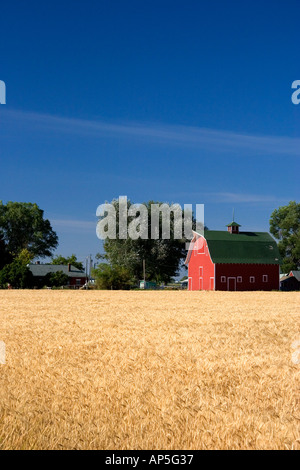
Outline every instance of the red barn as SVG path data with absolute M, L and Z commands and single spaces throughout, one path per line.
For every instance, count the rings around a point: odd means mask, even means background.
M 188 254 L 185 262 L 188 266 L 188 290 L 248 291 L 261 290 L 267 291 L 280 289 L 280 256 L 276 242 L 268 232 L 239 232 L 240 225 L 233 221 L 228 227 L 228 231 L 215 231 L 205 230 L 203 236 L 195 232 L 189 248 Z

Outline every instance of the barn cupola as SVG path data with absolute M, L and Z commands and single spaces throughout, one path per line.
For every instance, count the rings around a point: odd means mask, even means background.
M 229 233 L 235 234 L 239 234 L 239 229 L 240 225 L 237 223 L 233 221 L 233 222 L 227 225 L 227 229 Z
M 234 208 L 233 210 L 232 223 L 228 224 L 227 227 L 228 232 L 232 234 L 239 234 L 239 229 L 240 225 L 234 221 Z

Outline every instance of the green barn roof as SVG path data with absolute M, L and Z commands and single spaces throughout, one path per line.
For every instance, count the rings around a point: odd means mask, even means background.
M 225 226 L 229 227 L 233 227 L 234 226 L 238 227 L 242 226 L 237 223 L 233 221 L 233 222 Z
M 213 263 L 264 264 L 280 264 L 280 257 L 277 245 L 275 241 L 268 232 L 241 232 L 237 234 L 233 234 L 226 231 L 214 231 L 206 230 L 204 236 L 207 241 L 210 253 Z

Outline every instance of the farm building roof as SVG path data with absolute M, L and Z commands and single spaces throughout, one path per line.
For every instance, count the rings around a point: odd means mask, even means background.
M 207 242 L 211 258 L 214 264 L 230 263 L 235 264 L 280 264 L 281 261 L 279 251 L 276 243 L 269 233 L 265 232 L 241 232 L 237 234 L 233 234 L 226 231 L 217 231 L 205 230 L 204 237 Z M 189 255 L 187 258 L 187 263 L 189 260 Z M 195 233 L 196 236 L 201 235 Z
M 43 277 L 50 273 L 55 273 L 60 271 L 67 275 L 69 276 L 67 277 L 75 277 L 77 278 L 86 277 L 86 274 L 82 271 L 79 270 L 75 267 L 71 265 L 69 271 L 69 266 L 67 265 L 61 265 L 39 264 L 32 264 L 34 265 L 29 265 L 29 268 L 32 273 L 34 277 Z
M 294 270 L 290 272 L 289 276 L 294 277 L 300 282 L 300 272 L 299 270 L 297 271 Z
M 226 231 L 213 231 L 207 230 L 204 234 L 207 241 L 211 257 L 214 263 L 229 263 L 250 264 L 254 263 L 259 264 L 280 264 L 280 257 L 277 245 L 275 241 L 268 232 L 241 232 L 238 234 L 232 234 Z

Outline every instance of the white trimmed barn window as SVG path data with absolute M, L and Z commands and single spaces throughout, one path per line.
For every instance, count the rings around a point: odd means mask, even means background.
M 242 283 L 242 277 L 240 276 L 237 277 L 237 282 L 240 283 Z
M 256 277 L 252 276 L 250 278 L 250 283 L 255 283 L 255 278 Z
M 225 276 L 221 276 L 221 283 L 225 283 L 226 281 L 226 277 Z
M 263 275 L 263 282 L 268 282 L 268 275 Z

